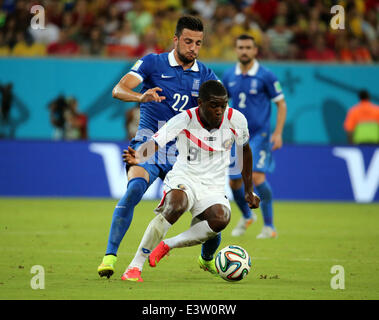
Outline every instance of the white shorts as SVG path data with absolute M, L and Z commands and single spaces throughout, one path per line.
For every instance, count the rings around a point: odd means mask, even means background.
M 200 214 L 213 205 L 218 204 L 224 205 L 231 210 L 230 204 L 224 190 L 220 189 L 220 187 L 214 187 L 211 185 L 205 185 L 195 181 L 188 176 L 174 175 L 169 173 L 173 172 L 171 170 L 166 176 L 164 183 L 164 194 L 162 199 L 159 205 L 155 210 L 156 213 L 160 213 L 163 206 L 166 194 L 170 191 L 175 189 L 184 191 L 186 193 L 188 201 L 187 211 L 190 211 L 193 217 L 195 217 Z

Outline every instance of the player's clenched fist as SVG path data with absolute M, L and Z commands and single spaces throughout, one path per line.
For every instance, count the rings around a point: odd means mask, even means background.
M 160 102 L 166 99 L 166 97 L 164 96 L 159 96 L 157 92 L 158 91 L 162 92 L 162 89 L 158 87 L 154 87 L 156 88 L 149 89 L 146 91 L 144 93 L 140 98 L 140 102 L 150 102 L 154 101 L 156 102 Z
M 245 195 L 245 199 L 251 209 L 255 209 L 259 208 L 260 200 L 259 196 L 257 195 L 253 192 L 247 192 Z

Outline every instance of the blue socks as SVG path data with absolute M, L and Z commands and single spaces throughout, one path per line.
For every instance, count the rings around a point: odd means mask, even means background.
M 255 186 L 255 191 L 260 198 L 261 199 L 260 206 L 264 221 L 264 225 L 270 227 L 274 229 L 273 221 L 273 217 L 272 196 L 272 192 L 270 184 L 266 181 L 259 185 L 260 186 Z
M 209 261 L 213 259 L 215 253 L 221 242 L 221 232 L 220 232 L 213 238 L 208 240 L 202 244 L 201 255 L 204 260 Z
M 234 199 L 242 213 L 244 218 L 246 219 L 250 219 L 252 217 L 252 213 L 246 201 L 245 200 L 244 187 L 243 183 L 242 185 L 239 189 L 235 190 L 232 189 L 232 191 Z
M 128 182 L 126 193 L 119 201 L 114 211 L 111 226 L 106 253 L 116 255 L 121 242 L 123 238 L 131 223 L 135 206 L 139 203 L 142 197 L 147 189 L 148 185 L 147 181 L 143 178 L 134 178 Z

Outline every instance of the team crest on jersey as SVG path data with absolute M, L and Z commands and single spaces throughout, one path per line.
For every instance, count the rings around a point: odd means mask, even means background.
M 186 187 L 182 184 L 178 184 L 178 186 L 177 187 L 182 190 L 186 190 Z
M 192 90 L 194 91 L 198 91 L 200 87 L 200 79 L 194 79 L 193 82 Z
M 258 83 L 257 79 L 252 79 L 251 81 L 251 85 L 249 93 L 252 94 L 257 94 L 258 90 Z
M 223 146 L 226 150 L 230 150 L 232 147 L 234 141 L 233 139 L 229 139 L 223 142 Z

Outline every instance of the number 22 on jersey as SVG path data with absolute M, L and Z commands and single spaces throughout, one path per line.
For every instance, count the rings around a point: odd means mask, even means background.
M 189 100 L 189 99 L 188 95 L 180 95 L 179 93 L 175 93 L 173 97 L 175 101 L 173 105 L 172 106 L 173 109 L 178 112 L 178 111 L 180 112 L 184 111 L 184 109 L 187 104 Z M 179 107 L 179 104 L 181 101 L 181 105 Z

